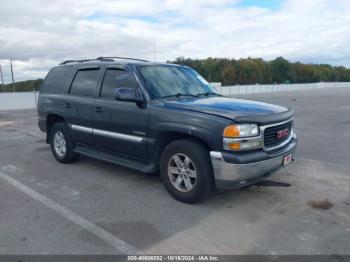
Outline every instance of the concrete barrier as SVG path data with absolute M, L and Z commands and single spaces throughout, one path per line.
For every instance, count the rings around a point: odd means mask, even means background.
M 36 92 L 17 92 L 13 93 L 0 93 L 0 110 L 6 110 L 23 109 L 27 109 L 36 108 L 37 102 L 38 93 Z
M 265 93 L 274 92 L 290 91 L 305 90 L 313 89 L 328 88 L 334 88 L 345 87 L 350 88 L 350 82 L 322 82 L 318 83 L 314 83 L 294 84 L 280 84 L 262 85 L 258 84 L 252 85 L 246 85 L 224 86 L 213 86 L 221 95 L 227 96 L 243 94 Z

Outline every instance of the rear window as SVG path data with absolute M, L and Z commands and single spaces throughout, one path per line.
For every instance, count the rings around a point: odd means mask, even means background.
M 58 67 L 51 70 L 47 76 L 45 80 L 41 89 L 41 92 L 44 93 L 58 94 L 63 93 L 65 87 L 72 68 L 71 66 L 64 66 L 62 67 Z
M 70 94 L 72 95 L 88 97 L 93 97 L 94 94 L 96 89 L 99 71 L 99 69 L 91 69 L 87 70 L 79 70 L 74 79 L 70 89 Z

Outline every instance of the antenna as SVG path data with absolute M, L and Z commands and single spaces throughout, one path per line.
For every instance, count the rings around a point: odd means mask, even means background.
M 1 65 L 0 66 L 0 74 L 2 85 L 3 92 L 7 91 L 5 89 L 3 77 Z
M 154 56 L 154 61 L 155 63 L 157 59 L 156 54 L 156 39 L 154 35 L 153 42 Z
M 13 71 L 12 60 L 10 59 L 11 74 L 12 78 L 12 84 L 13 92 L 15 92 L 14 77 Z

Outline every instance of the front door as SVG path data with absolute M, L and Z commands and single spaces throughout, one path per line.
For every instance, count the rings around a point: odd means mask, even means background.
M 115 89 L 119 87 L 127 87 L 140 88 L 134 84 L 136 83 L 131 73 L 121 68 L 107 68 L 105 70 L 100 91 L 96 103 L 94 114 L 94 130 L 93 137 L 95 146 L 114 153 L 143 160 L 147 158 L 147 131 L 149 109 L 138 105 L 134 102 L 119 101 L 115 100 Z

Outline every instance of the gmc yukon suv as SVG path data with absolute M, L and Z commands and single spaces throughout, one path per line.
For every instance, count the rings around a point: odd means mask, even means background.
M 46 142 L 50 144 L 54 157 L 61 163 L 73 162 L 81 154 L 138 170 L 147 173 L 159 172 L 167 191 L 178 200 L 189 203 L 195 203 L 210 195 L 215 188 L 234 189 L 247 186 L 255 183 L 279 168 L 290 163 L 297 144 L 297 137 L 293 130 L 293 110 L 284 107 L 258 102 L 224 97 L 220 95 L 194 70 L 186 66 L 164 63 L 155 63 L 136 59 L 116 57 L 100 57 L 95 59 L 65 61 L 49 72 L 41 88 L 38 102 L 39 128 L 46 133 Z

